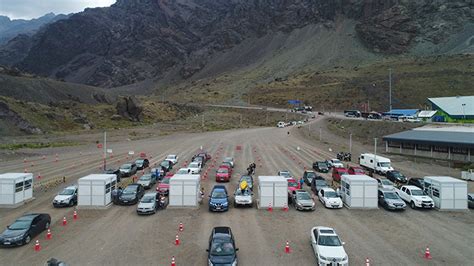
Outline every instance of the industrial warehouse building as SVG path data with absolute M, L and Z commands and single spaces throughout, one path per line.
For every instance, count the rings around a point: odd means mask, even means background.
M 436 114 L 431 121 L 436 122 L 445 122 L 468 123 L 474 123 L 474 96 L 458 96 L 454 97 L 429 98 L 428 99 L 432 106 L 432 110 L 436 110 Z
M 474 127 L 464 126 L 456 127 L 423 127 L 414 129 L 385 136 L 383 139 L 385 143 L 386 152 L 391 153 L 424 157 L 428 158 L 441 159 L 450 161 L 469 162 L 474 162 Z

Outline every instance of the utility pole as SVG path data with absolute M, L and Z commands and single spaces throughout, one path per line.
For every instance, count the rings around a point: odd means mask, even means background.
M 391 113 L 392 109 L 392 70 L 393 69 L 389 68 L 389 110 Z
M 376 169 L 376 164 L 377 148 L 377 138 L 374 138 L 374 173 Z
M 107 148 L 106 135 L 106 131 L 104 131 L 104 142 L 103 149 L 104 147 L 103 153 L 104 151 L 103 156 L 103 166 L 105 172 L 106 170 L 106 164 Z
M 240 127 L 242 127 L 242 114 L 240 114 Z
M 202 114 L 202 118 L 201 125 L 203 129 L 204 127 L 204 114 Z
M 349 153 L 352 153 L 352 131 L 349 136 L 350 137 L 349 140 Z

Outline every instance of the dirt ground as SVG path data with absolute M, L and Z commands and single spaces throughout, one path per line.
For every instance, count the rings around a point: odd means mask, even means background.
M 94 144 L 83 146 L 58 148 L 45 150 L 46 159 L 36 155 L 27 158 L 27 163 L 23 163 L 23 157 L 2 162 L 0 172 L 22 172 L 26 167 L 44 180 L 67 175 L 67 183 L 47 190 L 39 189 L 34 191 L 35 200 L 16 209 L 0 209 L 0 227 L 3 228 L 24 212 L 46 212 L 52 216 L 53 240 L 45 240 L 45 232 L 24 247 L 0 249 L 0 265 L 41 265 L 53 256 L 73 265 L 169 265 L 173 255 L 178 265 L 207 265 L 205 249 L 213 226 L 230 226 L 235 235 L 240 265 L 314 265 L 316 260 L 310 244 L 310 228 L 321 225 L 334 227 L 345 244 L 351 265 L 363 265 L 367 257 L 373 265 L 470 265 L 474 260 L 473 233 L 474 216 L 472 211 L 458 212 L 423 211 L 408 209 L 404 212 L 388 212 L 382 209 L 370 210 L 343 209 L 337 210 L 325 209 L 318 201 L 315 212 L 298 212 L 292 208 L 287 212 L 276 209 L 272 212 L 250 208 L 232 208 L 226 213 L 210 213 L 207 208 L 207 201 L 197 209 L 165 209 L 152 216 L 138 216 L 135 211 L 137 206 L 112 206 L 105 210 L 78 210 L 79 220 L 72 221 L 72 208 L 54 209 L 51 204 L 54 195 L 65 185 L 73 184 L 79 177 L 99 172 L 102 156 Z M 301 176 L 305 167 L 310 167 L 312 162 L 330 158 L 345 145 L 345 139 L 329 134 L 324 128 L 324 121 L 317 119 L 311 125 L 311 136 L 308 135 L 308 127 L 284 129 L 272 128 L 262 128 L 200 133 L 178 134 L 152 137 L 130 141 L 126 135 L 121 140 L 118 135 L 108 146 L 114 150 L 114 157 L 108 160 L 109 165 L 117 167 L 127 159 L 127 151 L 145 152 L 149 155 L 152 164 L 159 162 L 168 154 L 177 153 L 180 157 L 179 167 L 202 146 L 219 162 L 225 156 L 234 156 L 236 164 L 232 180 L 226 185 L 231 195 L 236 188 L 239 175 L 244 172 L 250 162 L 257 162 L 257 175 L 275 175 L 279 170 L 288 169 L 297 177 Z M 394 165 L 409 175 L 420 176 L 431 174 L 458 175 L 456 170 L 434 165 L 410 162 L 402 158 L 394 158 Z M 214 184 L 214 168 L 209 171 L 210 175 L 201 182 L 208 194 Z M 175 246 L 174 242 L 180 220 L 186 228 L 180 234 L 181 246 Z M 423 251 L 429 245 L 433 259 L 429 261 L 423 260 Z M 353 147 L 353 155 L 369 148 L 356 143 Z M 34 252 L 33 241 L 40 239 L 43 249 L 39 252 Z M 285 255 L 284 246 L 288 239 L 293 252 Z M 64 215 L 70 220 L 65 228 L 60 224 Z M 323 132 L 323 141 L 319 142 L 319 126 Z M 235 148 L 242 145 L 241 151 Z M 59 159 L 55 161 L 56 152 Z

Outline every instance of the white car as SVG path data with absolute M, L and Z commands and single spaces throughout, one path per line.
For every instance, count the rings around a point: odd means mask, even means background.
M 328 165 L 333 168 L 344 168 L 344 166 L 342 162 L 338 159 L 331 159 L 327 161 Z
M 137 207 L 137 214 L 155 214 L 157 209 L 157 193 L 155 192 L 151 192 L 144 194 L 144 195 L 140 200 Z
M 235 207 L 240 206 L 249 206 L 251 207 L 253 203 L 252 196 L 253 193 L 248 189 L 241 190 L 238 186 L 234 194 L 234 205 Z
M 175 173 L 178 174 L 189 174 L 188 169 L 189 168 L 181 168 Z
M 343 207 L 343 203 L 340 197 L 338 197 L 336 192 L 331 188 L 328 187 L 324 187 L 320 189 L 318 193 L 318 197 L 321 203 L 327 208 L 341 208 Z
M 164 159 L 171 162 L 172 162 L 173 165 L 177 165 L 175 164 L 178 163 L 179 157 L 176 155 L 171 154 L 169 155 Z
M 187 169 L 191 171 L 188 172 L 191 174 L 199 174 L 201 171 L 201 163 L 197 162 L 192 162 L 188 165 Z
M 319 226 L 311 228 L 311 244 L 317 259 L 318 265 L 336 265 L 347 266 L 349 263 L 348 255 L 345 251 L 343 246 L 345 243 L 341 241 L 339 237 L 333 228 Z
M 428 196 L 423 192 L 423 190 L 415 186 L 408 185 L 404 185 L 406 186 L 403 186 L 399 189 L 395 189 L 396 192 L 400 197 L 402 199 L 409 204 L 412 209 L 421 208 L 431 209 L 434 208 L 434 201 Z
M 286 179 L 294 179 L 294 178 L 290 171 L 286 170 L 283 170 L 278 172 L 278 176 L 282 176 Z
M 231 167 L 234 168 L 234 161 L 233 157 L 226 157 L 223 159 L 223 163 L 224 162 L 230 163 Z
M 65 188 L 54 197 L 53 204 L 54 207 L 73 206 L 78 203 L 78 187 L 76 186 L 69 186 Z
M 278 121 L 277 127 L 280 128 L 284 128 L 286 125 L 286 123 L 281 121 L 279 123 Z

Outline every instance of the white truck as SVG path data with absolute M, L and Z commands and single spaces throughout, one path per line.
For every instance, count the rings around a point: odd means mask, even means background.
M 408 185 L 404 185 L 406 186 L 403 186 L 398 189 L 396 187 L 395 191 L 400 197 L 402 199 L 409 204 L 412 209 L 421 208 L 432 209 L 435 205 L 434 206 L 434 201 L 428 196 L 424 194 L 423 190 L 415 186 Z
M 377 173 L 385 175 L 388 171 L 393 171 L 394 169 L 392 168 L 390 159 L 383 157 L 379 155 L 375 155 L 370 153 L 364 153 L 359 156 L 359 163 L 361 166 L 373 171 Z

